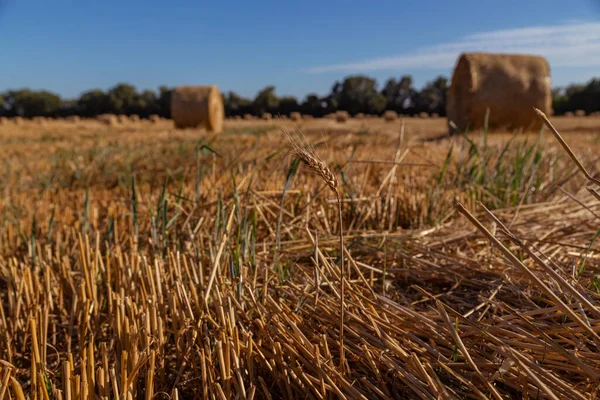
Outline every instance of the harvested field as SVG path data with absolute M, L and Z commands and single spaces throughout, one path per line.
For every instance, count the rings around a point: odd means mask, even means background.
M 600 284 L 596 275 L 600 264 L 600 185 L 599 178 L 600 119 L 591 117 L 551 118 L 572 151 L 575 161 L 550 131 L 520 135 L 474 132 L 468 136 L 446 137 L 446 118 L 421 119 L 345 118 L 342 125 L 334 118 L 304 120 L 302 134 L 291 137 L 312 155 L 334 174 L 341 197 L 341 213 L 328 183 L 295 158 L 277 120 L 226 120 L 220 135 L 196 129 L 175 130 L 171 120 L 153 124 L 107 124 L 94 120 L 1 124 L 0 231 L 0 398 L 19 398 L 21 391 L 30 398 L 160 398 L 280 399 L 309 398 L 385 399 L 390 398 L 529 398 L 595 399 L 600 375 Z M 340 221 L 345 249 L 340 251 Z

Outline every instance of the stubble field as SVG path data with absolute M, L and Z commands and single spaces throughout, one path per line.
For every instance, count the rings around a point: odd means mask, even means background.
M 170 121 L 129 123 L 109 127 L 95 121 L 27 121 L 18 126 L 9 121 L 0 127 L 0 399 L 185 398 L 225 399 L 278 398 L 419 398 L 426 399 L 499 398 L 594 399 L 600 382 L 600 281 L 596 274 L 600 265 L 600 186 L 588 180 L 548 128 L 540 134 L 477 133 L 447 138 L 445 119 L 406 118 L 403 123 L 372 119 L 289 121 L 226 121 L 224 133 L 216 135 L 197 130 L 174 130 Z M 599 178 L 600 117 L 550 119 L 589 174 Z M 306 165 L 296 162 L 283 133 L 284 128 L 297 134 L 337 177 L 342 198 L 345 292 L 340 291 L 339 219 L 336 199 L 327 184 Z M 343 340 L 340 336 L 340 299 L 344 299 Z

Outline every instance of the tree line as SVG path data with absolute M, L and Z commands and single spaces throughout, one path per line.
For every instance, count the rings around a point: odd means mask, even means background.
M 379 115 L 389 109 L 405 115 L 415 115 L 423 112 L 445 116 L 446 96 L 449 82 L 446 77 L 440 76 L 425 84 L 420 90 L 415 88 L 412 77 L 408 75 L 398 78 L 389 78 L 380 89 L 376 80 L 365 75 L 354 75 L 335 82 L 327 95 L 321 96 L 315 93 L 308 94 L 301 101 L 292 96 L 277 96 L 275 86 L 268 86 L 258 92 L 254 99 L 246 98 L 232 91 L 222 93 L 226 117 L 249 114 L 257 116 L 267 113 L 278 115 L 288 115 L 293 112 L 319 117 L 342 110 L 354 115 L 359 113 Z M 44 90 L 36 91 L 28 89 L 8 90 L 0 95 L 0 116 L 9 117 L 19 116 L 29 118 L 38 116 L 51 117 L 65 117 L 73 115 L 84 117 L 94 117 L 101 114 L 111 114 L 138 115 L 144 119 L 154 114 L 166 118 L 170 118 L 170 103 L 171 87 L 160 86 L 157 91 L 148 90 L 138 91 L 135 86 L 125 83 L 120 83 L 106 91 L 98 89 L 86 91 L 78 99 L 63 99 L 57 94 Z M 570 111 L 583 110 L 587 113 L 600 111 L 600 79 L 594 78 L 584 85 L 573 84 L 563 88 L 557 88 L 552 91 L 554 111 L 559 115 Z

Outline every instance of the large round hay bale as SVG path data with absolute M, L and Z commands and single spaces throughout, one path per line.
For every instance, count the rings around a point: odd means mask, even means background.
M 583 110 L 578 109 L 578 110 L 575 111 L 575 116 L 580 117 L 584 117 L 586 116 L 586 112 Z
M 268 121 L 272 120 L 272 118 L 273 118 L 271 113 L 268 113 L 266 112 L 262 114 L 262 119 Z
M 293 121 L 301 121 L 302 119 L 302 114 L 299 112 L 291 112 L 290 115 L 290 119 Z
M 116 115 L 112 114 L 101 114 L 96 117 L 97 120 L 102 123 L 110 126 L 114 126 L 117 125 L 118 121 L 118 117 Z
M 339 111 L 335 113 L 335 118 L 337 122 L 345 122 L 349 119 L 349 115 L 347 111 Z
M 398 113 L 392 110 L 388 110 L 384 112 L 383 116 L 384 120 L 390 122 L 395 121 L 398 117 Z
M 546 113 L 550 112 L 552 104 L 550 68 L 546 59 L 540 56 L 484 53 L 462 53 L 457 62 L 447 96 L 447 118 L 460 130 L 483 128 L 487 110 L 490 110 L 488 125 L 490 129 L 509 129 L 540 130 L 542 122 L 533 109 L 535 107 Z
M 223 102 L 221 94 L 216 86 L 181 86 L 173 89 L 171 96 L 171 114 L 176 128 L 191 128 L 202 127 L 211 132 L 221 132 L 223 128 L 224 110 Z

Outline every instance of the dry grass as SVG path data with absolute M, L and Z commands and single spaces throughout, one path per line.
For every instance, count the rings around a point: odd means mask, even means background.
M 343 126 L 321 118 L 302 123 L 310 153 L 303 144 L 294 151 L 318 174 L 296 174 L 289 162 L 280 124 L 267 121 L 227 121 L 222 135 L 204 136 L 196 130 L 177 131 L 164 124 L 104 126 L 96 121 L 64 122 L 0 126 L 3 171 L 0 185 L 0 398 L 70 399 L 81 398 L 259 398 L 536 398 L 595 399 L 600 371 L 600 307 L 598 227 L 600 211 L 597 162 L 599 122 L 593 118 L 553 118 L 556 135 L 474 135 L 427 141 L 445 130 L 445 119 L 410 119 L 392 124 L 380 119 L 346 122 Z M 341 196 L 341 216 L 335 196 L 330 196 L 332 185 Z M 339 233 L 346 245 L 340 258 Z M 345 362 L 340 369 L 342 337 Z

